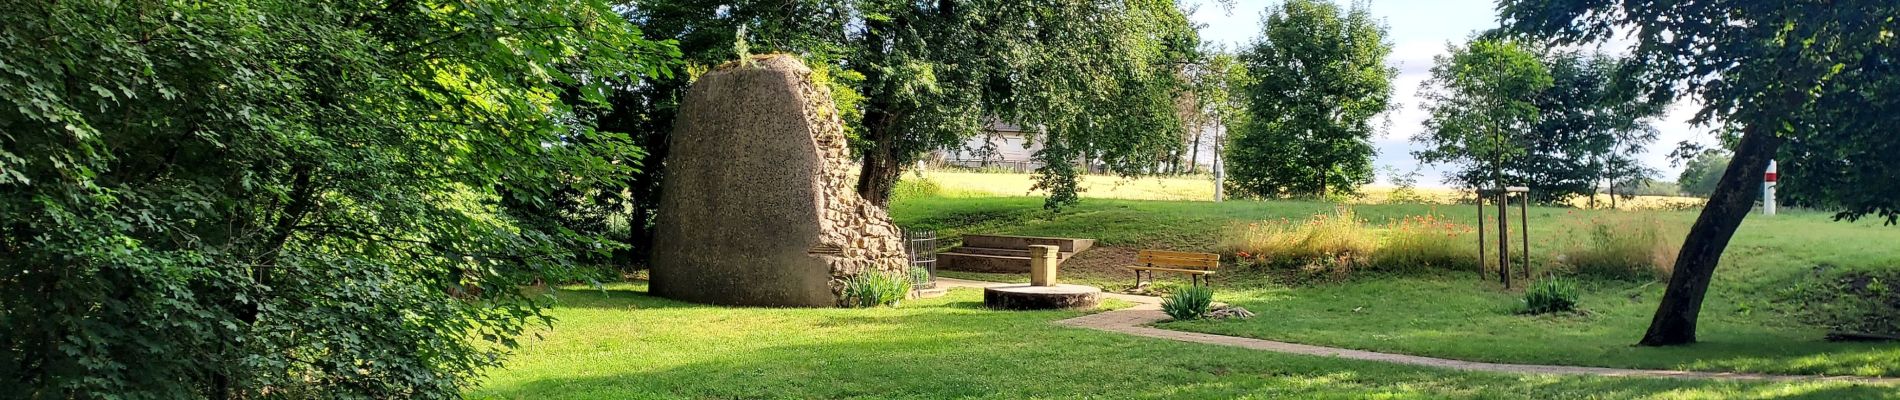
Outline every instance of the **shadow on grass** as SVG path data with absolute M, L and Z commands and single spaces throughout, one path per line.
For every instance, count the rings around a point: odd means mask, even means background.
M 1820 333 L 1786 326 L 1765 326 L 1767 318 L 1731 316 L 1716 305 L 1705 306 L 1701 326 L 1702 342 L 1690 346 L 1646 347 L 1634 346 L 1655 307 L 1646 297 L 1631 294 L 1661 289 L 1633 283 L 1596 283 L 1604 289 L 1583 299 L 1584 314 L 1534 316 L 1517 314 L 1522 294 L 1497 290 L 1493 284 L 1446 278 L 1405 278 L 1293 289 L 1243 291 L 1222 299 L 1272 318 L 1237 321 L 1166 323 L 1163 328 L 1383 352 L 1488 362 L 1782 374 L 1884 376 L 1900 375 L 1900 346 L 1872 343 L 1831 343 L 1820 340 Z

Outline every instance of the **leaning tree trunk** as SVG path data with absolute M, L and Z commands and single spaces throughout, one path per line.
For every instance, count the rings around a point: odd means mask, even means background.
M 1639 344 L 1647 346 L 1681 345 L 1695 342 L 1698 316 L 1714 270 L 1725 248 L 1742 221 L 1752 209 L 1755 199 L 1754 186 L 1783 142 L 1773 131 L 1758 124 L 1752 124 L 1745 128 L 1732 160 L 1685 239 L 1663 298 L 1647 332 Z

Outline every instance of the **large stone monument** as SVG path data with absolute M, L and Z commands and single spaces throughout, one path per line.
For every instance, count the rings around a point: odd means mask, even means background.
M 864 272 L 901 273 L 908 267 L 900 235 L 884 209 L 861 199 L 854 190 L 854 168 L 837 112 L 826 88 L 813 84 L 810 70 L 791 56 L 754 56 L 751 63 L 729 63 L 697 79 L 681 105 L 672 134 L 652 257 L 650 288 L 654 295 L 695 302 L 728 305 L 817 307 L 838 305 L 845 280 Z

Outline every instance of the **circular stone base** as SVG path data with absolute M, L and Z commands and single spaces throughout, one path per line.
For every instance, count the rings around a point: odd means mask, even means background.
M 1093 287 L 1080 285 L 1060 284 L 1053 286 L 1032 286 L 1025 284 L 1021 285 L 995 286 L 984 289 L 984 302 L 986 307 L 994 309 L 1017 310 L 1081 309 L 1096 307 L 1101 289 Z

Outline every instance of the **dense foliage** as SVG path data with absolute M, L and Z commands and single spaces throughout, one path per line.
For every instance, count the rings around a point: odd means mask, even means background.
M 1695 121 L 1725 126 L 1741 133 L 1732 146 L 1733 158 L 1684 244 L 1666 294 L 1642 344 L 1671 345 L 1694 342 L 1697 318 L 1713 272 L 1729 240 L 1753 206 L 1757 184 L 1770 159 L 1780 159 L 1786 195 L 1803 203 L 1838 210 L 1843 219 L 1877 214 L 1892 224 L 1900 216 L 1900 158 L 1900 137 L 1890 131 L 1900 116 L 1900 33 L 1900 3 L 1881 0 L 1824 1 L 1818 0 L 1777 1 L 1725 0 L 1670 1 L 1648 0 L 1535 1 L 1507 0 L 1499 5 L 1506 28 L 1567 45 L 1625 39 L 1635 63 L 1645 68 L 1647 86 L 1685 91 L 1704 104 Z
M 607 161 L 638 150 L 621 135 L 593 130 L 571 105 L 600 101 L 604 81 L 625 74 L 650 74 L 671 58 L 671 45 L 643 40 L 606 6 L 586 0 L 520 2 L 112 1 L 13 2 L 0 10 L 0 148 L 0 327 L 0 386 L 13 395 L 47 398 L 252 398 L 265 397 L 454 398 L 482 369 L 493 365 L 540 308 L 516 288 L 539 279 L 560 279 L 580 253 L 612 248 L 595 236 L 530 224 L 501 209 L 504 197 L 529 203 L 632 172 L 632 165 Z
M 1413 139 L 1426 147 L 1414 153 L 1422 162 L 1455 164 L 1458 172 L 1447 176 L 1452 182 L 1471 187 L 1497 188 L 1524 185 L 1524 177 L 1506 175 L 1505 166 L 1512 160 L 1522 159 L 1529 150 L 1512 138 L 1534 130 L 1543 111 L 1537 105 L 1538 94 L 1552 87 L 1554 81 L 1536 53 L 1517 42 L 1498 39 L 1477 39 L 1464 46 L 1451 45 L 1447 54 L 1436 57 L 1427 86 L 1421 93 L 1430 116 L 1426 123 L 1426 130 Z
M 1726 151 L 1712 149 L 1699 152 L 1685 163 L 1684 169 L 1680 174 L 1677 181 L 1682 192 L 1689 195 L 1705 197 L 1712 193 L 1723 172 L 1727 169 L 1730 157 Z
M 1391 81 L 1397 72 L 1384 62 L 1393 47 L 1386 37 L 1386 28 L 1374 20 L 1366 4 L 1357 4 L 1349 10 L 1324 0 L 1293 0 L 1267 9 L 1263 36 L 1239 57 L 1250 79 L 1241 95 L 1246 101 L 1248 120 L 1232 137 L 1229 152 L 1231 186 L 1244 194 L 1262 197 L 1313 196 L 1352 192 L 1373 179 L 1371 136 L 1377 132 L 1372 119 L 1391 108 Z
M 1656 131 L 1648 122 L 1662 114 L 1668 99 L 1653 97 L 1635 87 L 1633 74 L 1619 58 L 1573 51 L 1534 51 L 1538 65 L 1549 78 L 1549 85 L 1525 86 L 1526 92 L 1498 92 L 1459 81 L 1468 78 L 1484 79 L 1481 74 L 1462 78 L 1451 74 L 1487 71 L 1504 65 L 1457 65 L 1436 67 L 1426 98 L 1433 118 L 1428 122 L 1429 132 L 1415 139 L 1428 147 L 1416 153 L 1422 161 L 1455 163 L 1459 167 L 1447 176 L 1448 182 L 1470 187 L 1487 186 L 1498 173 L 1506 186 L 1529 186 L 1533 197 L 1543 203 L 1559 202 L 1578 195 L 1595 194 L 1598 187 L 1625 188 L 1637 185 L 1652 172 L 1635 158 L 1656 139 Z M 1493 117 L 1510 117 L 1523 127 L 1498 130 L 1499 136 L 1489 136 L 1471 127 L 1497 121 Z M 1511 104 L 1521 102 L 1535 113 L 1518 114 L 1482 109 L 1491 104 Z M 1456 48 L 1453 56 L 1439 61 L 1472 63 L 1503 62 L 1509 58 L 1469 56 L 1460 59 Z M 1624 196 L 1631 196 L 1630 190 L 1620 190 Z
M 993 119 L 1041 129 L 1035 137 L 1044 147 L 1038 187 L 1050 191 L 1049 206 L 1073 203 L 1078 164 L 1097 164 L 1126 173 L 1148 172 L 1182 148 L 1180 118 L 1174 106 L 1185 85 L 1178 70 L 1194 57 L 1198 39 L 1173 1 L 1149 0 L 1106 3 L 1076 0 L 1032 4 L 1012 1 L 862 2 L 802 1 L 760 3 L 683 0 L 633 0 L 627 17 L 655 39 L 677 39 L 688 59 L 705 66 L 733 58 L 733 39 L 742 36 L 752 53 L 784 52 L 803 56 L 813 68 L 827 72 L 862 164 L 858 193 L 876 203 L 886 202 L 900 175 L 931 149 L 952 148 L 977 135 Z M 685 80 L 625 88 L 628 95 L 615 101 L 620 120 L 644 127 L 644 136 L 662 138 Z
M 1574 279 L 1562 277 L 1547 277 L 1533 284 L 1525 290 L 1523 312 L 1530 314 L 1541 314 L 1574 311 L 1578 304 L 1580 297 L 1577 283 Z

